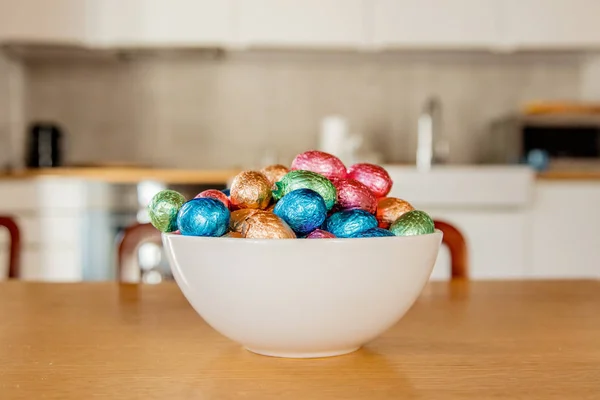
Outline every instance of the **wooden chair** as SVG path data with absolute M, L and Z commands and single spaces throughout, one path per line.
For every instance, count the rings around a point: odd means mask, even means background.
M 465 238 L 457 228 L 447 222 L 436 220 L 434 222 L 436 228 L 443 232 L 443 243 L 448 247 L 451 258 L 451 279 L 455 280 L 458 279 L 468 279 L 468 252 Z
M 21 238 L 20 231 L 14 218 L 7 216 L 0 216 L 0 226 L 7 228 L 10 236 L 10 242 L 8 275 L 8 279 L 14 279 L 18 278 L 20 274 L 19 267 L 20 266 Z
M 149 223 L 137 224 L 127 227 L 120 237 L 118 247 L 117 274 L 117 279 L 121 282 L 131 283 L 140 281 L 141 272 L 138 261 L 138 251 L 141 245 L 145 243 L 153 243 L 158 245 L 162 245 L 161 237 L 161 233 Z

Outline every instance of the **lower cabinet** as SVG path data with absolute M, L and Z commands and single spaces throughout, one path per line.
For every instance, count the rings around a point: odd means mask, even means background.
M 535 197 L 535 206 L 532 212 L 532 267 L 531 276 L 537 278 L 600 278 L 600 181 L 578 181 L 574 182 L 546 181 L 541 181 L 536 184 Z

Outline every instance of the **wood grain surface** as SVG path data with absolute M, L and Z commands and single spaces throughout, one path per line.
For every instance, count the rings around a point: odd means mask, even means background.
M 56 178 L 73 178 L 114 183 L 136 183 L 146 180 L 151 180 L 173 184 L 225 184 L 236 175 L 240 171 L 237 169 L 225 170 L 194 170 L 172 169 L 162 169 L 127 167 L 76 167 L 72 168 L 66 167 L 52 168 L 30 169 L 9 173 L 0 173 L 0 181 L 4 180 L 13 179 Z
M 174 284 L 151 286 L 120 285 L 113 283 L 79 284 L 45 284 L 10 282 L 0 283 L 0 399 L 252 399 L 596 399 L 600 398 L 600 281 L 577 281 L 531 282 L 459 282 L 430 284 L 403 320 L 384 335 L 353 354 L 327 359 L 300 360 L 271 358 L 252 354 L 215 332 L 193 311 Z

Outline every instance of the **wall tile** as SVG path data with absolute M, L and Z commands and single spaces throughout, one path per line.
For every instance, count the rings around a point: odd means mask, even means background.
M 353 132 L 364 134 L 374 148 L 382 153 L 388 162 L 415 162 L 417 119 L 427 96 L 438 95 L 443 103 L 443 131 L 451 146 L 450 163 L 477 162 L 481 157 L 481 143 L 485 141 L 490 120 L 517 109 L 524 101 L 536 99 L 570 99 L 579 97 L 581 86 L 581 60 L 568 55 L 424 54 L 374 54 L 290 52 L 233 52 L 217 58 L 194 56 L 167 59 L 150 58 L 121 61 L 98 61 L 69 59 L 28 61 L 25 66 L 27 79 L 27 115 L 29 120 L 52 119 L 61 122 L 69 132 L 68 161 L 72 163 L 97 162 L 135 162 L 152 165 L 194 168 L 256 166 L 269 151 L 286 163 L 297 153 L 316 146 L 320 121 L 327 114 L 341 114 L 348 118 Z

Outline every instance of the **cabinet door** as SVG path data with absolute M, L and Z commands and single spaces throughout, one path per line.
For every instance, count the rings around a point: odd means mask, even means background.
M 12 42 L 51 43 L 80 44 L 85 42 L 88 34 L 86 21 L 87 1 L 81 0 L 54 0 L 50 1 L 30 0 L 0 0 L 0 40 Z
M 533 215 L 533 276 L 544 278 L 600 278 L 600 215 L 597 210 L 600 203 L 600 183 L 596 182 L 565 183 L 555 182 L 541 182 L 536 185 L 536 197 Z
M 498 0 L 375 0 L 373 16 L 373 44 L 377 47 L 395 47 L 468 48 L 487 47 L 496 43 L 500 37 L 498 27 Z
M 366 41 L 364 4 L 362 0 L 237 0 L 236 7 L 236 17 L 238 25 L 238 38 L 240 46 L 271 47 L 283 46 L 306 47 L 342 47 L 353 48 L 361 46 Z
M 600 1 L 596 0 L 505 0 L 504 24 L 505 40 L 508 45 L 519 47 L 546 48 L 591 47 L 600 45 Z
M 524 279 L 530 275 L 529 251 L 530 245 L 530 219 L 526 210 L 508 209 L 458 210 L 428 209 L 424 208 L 436 220 L 442 220 L 451 224 L 461 231 L 467 243 L 469 268 L 469 278 L 474 280 L 481 279 Z M 443 246 L 438 257 L 432 276 L 432 280 L 447 279 L 450 275 L 449 253 Z
M 207 45 L 221 46 L 230 40 L 233 22 L 232 15 L 231 0 L 126 0 L 91 0 L 94 4 L 96 18 L 90 20 L 94 34 L 94 41 L 100 45 L 123 47 L 146 46 L 184 46 Z

